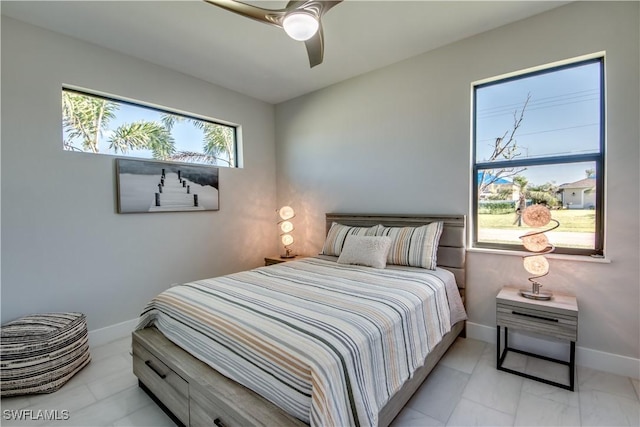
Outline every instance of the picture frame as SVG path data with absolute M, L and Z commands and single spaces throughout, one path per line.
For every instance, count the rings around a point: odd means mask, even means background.
M 122 214 L 127 213 L 191 212 L 204 211 L 219 211 L 219 168 L 213 166 L 119 158 L 116 162 L 117 192 L 117 212 Z

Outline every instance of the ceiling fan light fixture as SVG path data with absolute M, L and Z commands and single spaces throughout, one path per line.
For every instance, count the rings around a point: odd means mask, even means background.
M 317 33 L 319 26 L 318 19 L 310 13 L 299 11 L 295 11 L 288 14 L 284 19 L 282 24 L 285 31 L 292 39 L 299 41 L 305 41 L 311 38 Z

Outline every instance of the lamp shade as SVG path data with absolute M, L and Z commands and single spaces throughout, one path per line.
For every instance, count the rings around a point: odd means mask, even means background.
M 292 231 L 293 231 L 294 227 L 292 223 L 289 221 L 284 221 L 280 223 L 280 228 L 283 233 L 288 233 Z
M 549 271 L 549 265 L 547 259 L 542 255 L 535 255 L 533 256 L 529 256 L 524 258 L 523 264 L 526 271 L 533 275 L 537 276 L 537 277 L 546 275 Z
M 293 208 L 289 206 L 282 206 L 278 211 L 278 213 L 281 219 L 286 221 L 294 217 L 295 216 L 295 212 Z
M 522 213 L 522 219 L 525 223 L 527 225 L 531 227 L 543 227 L 547 225 L 551 220 L 551 213 L 549 209 L 543 205 L 538 204 L 527 207 Z
M 283 21 L 283 27 L 286 33 L 293 39 L 299 41 L 306 41 L 315 35 L 319 27 L 319 22 L 314 16 L 305 12 L 298 11 L 287 14 Z
M 281 241 L 284 246 L 287 246 L 293 244 L 294 240 L 292 236 L 288 234 L 285 234 L 281 236 Z
M 548 239 L 544 233 L 538 232 L 529 232 L 519 238 L 523 241 L 522 242 L 524 247 L 528 250 L 534 252 L 542 252 L 550 246 Z

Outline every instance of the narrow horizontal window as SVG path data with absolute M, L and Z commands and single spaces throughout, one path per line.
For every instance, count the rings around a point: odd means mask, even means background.
M 604 145 L 604 114 L 603 59 L 596 59 L 535 72 L 476 86 L 474 90 L 473 185 L 474 233 L 472 246 L 496 249 L 516 250 L 523 249 L 519 237 L 529 231 L 519 215 L 524 208 L 533 204 L 545 204 L 551 211 L 552 217 L 560 222 L 560 226 L 548 234 L 558 253 L 594 255 L 603 255 Z
M 191 163 L 231 167 L 237 167 L 237 127 L 183 114 L 145 106 L 134 103 L 63 88 L 62 99 L 63 148 L 68 151 L 72 151 Z

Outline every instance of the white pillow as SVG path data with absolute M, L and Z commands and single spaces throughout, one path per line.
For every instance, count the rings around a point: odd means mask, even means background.
M 386 267 L 387 258 L 391 243 L 391 238 L 380 236 L 365 236 L 349 235 L 346 239 L 340 255 L 337 262 L 341 264 L 351 264 L 368 266 L 382 269 Z

